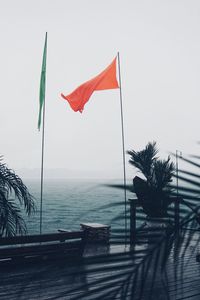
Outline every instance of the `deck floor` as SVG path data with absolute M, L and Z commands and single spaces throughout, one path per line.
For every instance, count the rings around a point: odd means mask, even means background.
M 185 299 L 200 300 L 200 263 L 196 261 L 196 255 L 200 250 L 199 233 L 193 235 L 192 239 L 187 247 L 176 248 L 174 244 L 163 268 L 160 259 L 161 255 L 155 252 L 150 260 L 148 256 L 148 245 L 145 253 L 144 245 L 136 244 L 137 254 L 130 253 L 129 248 L 122 245 L 107 247 L 109 246 L 99 246 L 87 247 L 83 262 L 71 263 L 63 260 L 26 265 L 20 265 L 1 268 L 0 277 L 0 299 L 13 300 L 52 299 L 81 299 L 85 300 L 102 299 L 132 299 L 172 300 Z

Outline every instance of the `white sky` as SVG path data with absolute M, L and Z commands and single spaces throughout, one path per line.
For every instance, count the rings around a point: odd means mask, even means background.
M 125 148 L 140 150 L 148 141 L 157 140 L 162 156 L 166 158 L 168 151 L 182 150 L 183 155 L 199 153 L 199 139 L 200 77 L 200 0 L 134 0 L 53 0 L 12 0 L 0 1 L 0 35 L 1 39 L 0 58 L 0 68 L 1 86 L 0 109 L 1 113 L 0 122 L 1 152 L 6 163 L 24 177 L 30 172 L 21 169 L 35 169 L 35 176 L 39 175 L 41 156 L 41 134 L 37 130 L 39 83 L 45 32 L 48 32 L 47 82 L 46 91 L 46 123 L 45 170 L 56 169 L 55 176 L 82 177 L 86 176 L 109 177 L 122 177 L 122 159 L 119 90 L 96 92 L 86 105 L 83 114 L 73 112 L 65 101 L 60 97 L 60 93 L 68 94 L 80 84 L 101 72 L 112 60 L 119 50 L 121 59 L 121 67 L 125 130 Z M 127 162 L 127 172 L 131 177 L 132 171 Z

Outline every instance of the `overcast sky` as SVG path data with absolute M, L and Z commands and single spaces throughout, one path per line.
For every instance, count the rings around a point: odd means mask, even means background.
M 121 69 L 124 112 L 125 148 L 138 150 L 143 148 L 148 141 L 157 141 L 162 157 L 166 157 L 169 151 L 181 150 L 184 154 L 198 154 L 200 149 L 197 143 L 200 139 L 199 129 L 200 97 L 200 0 L 195 0 L 78 0 L 12 0 L 0 1 L 0 33 L 1 38 L 0 59 L 1 92 L 0 103 L 0 120 L 1 152 L 5 162 L 23 177 L 30 172 L 26 169 L 34 170 L 37 178 L 41 159 L 41 134 L 37 129 L 37 123 L 39 104 L 39 84 L 45 32 L 48 32 L 47 80 L 46 87 L 46 127 L 45 150 L 45 171 L 56 169 L 55 176 L 66 174 L 73 177 L 95 176 L 100 177 L 122 177 L 122 159 L 119 90 L 109 90 L 94 93 L 82 114 L 73 112 L 66 101 L 60 97 L 60 93 L 69 94 L 80 84 L 96 75 L 109 65 L 119 50 L 121 59 Z M 133 171 L 127 162 L 127 173 L 130 177 Z

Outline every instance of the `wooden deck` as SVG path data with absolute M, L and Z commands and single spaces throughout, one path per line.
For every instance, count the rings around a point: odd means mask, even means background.
M 63 260 L 34 264 L 13 266 L 8 268 L 1 268 L 0 277 L 0 299 L 10 300 L 49 299 L 65 299 L 70 300 L 81 299 L 85 300 L 104 299 L 118 299 L 122 300 L 127 299 L 162 300 L 187 299 L 200 300 L 200 263 L 196 261 L 196 254 L 200 249 L 200 233 L 196 232 L 192 237 L 189 244 L 183 242 L 180 249 L 178 241 L 174 242 L 169 239 L 168 243 L 172 242 L 170 252 L 166 259 L 165 249 L 162 245 L 162 240 L 158 243 L 151 241 L 136 244 L 131 250 L 123 245 L 104 246 L 96 245 L 92 247 L 88 246 L 86 250 L 84 259 L 76 264 Z

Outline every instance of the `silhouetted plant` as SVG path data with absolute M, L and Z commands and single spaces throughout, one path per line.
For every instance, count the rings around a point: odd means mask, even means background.
M 133 179 L 134 190 L 143 208 L 145 213 L 150 217 L 165 217 L 167 213 L 167 209 L 172 200 L 170 197 L 172 189 L 170 185 L 173 175 L 174 175 L 175 167 L 169 156 L 168 156 L 167 160 L 162 160 L 157 157 L 158 151 L 156 147 L 156 142 L 153 142 L 146 145 L 145 149 L 138 151 L 131 150 L 126 152 L 130 155 L 129 163 L 134 166 L 137 170 L 141 172 L 145 178 L 145 180 L 137 176 Z
M 2 157 L 0 157 L 0 236 L 12 236 L 18 234 L 22 234 L 26 233 L 26 225 L 24 220 L 21 214 L 21 207 L 23 207 L 27 215 L 30 215 L 35 209 L 34 199 L 23 182 L 19 176 L 15 174 L 15 172 L 7 167 L 2 161 Z M 16 200 L 19 200 L 17 205 Z

